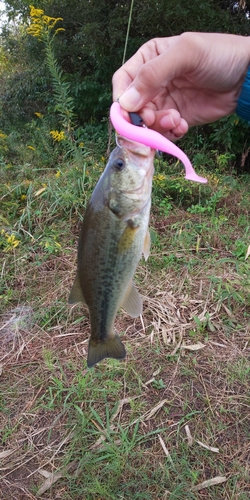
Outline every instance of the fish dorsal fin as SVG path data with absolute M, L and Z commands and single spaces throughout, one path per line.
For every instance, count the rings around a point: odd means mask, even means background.
M 131 317 L 137 317 L 141 315 L 142 313 L 142 300 L 135 286 L 131 280 L 122 301 L 121 305 L 125 310 Z
M 151 241 L 149 229 L 147 229 L 147 232 L 144 241 L 143 253 L 145 260 L 147 260 L 149 256 L 150 252 L 150 249 Z
M 78 270 L 76 276 L 76 277 L 72 288 L 69 296 L 68 303 L 71 304 L 82 302 L 85 304 L 86 302 L 84 298 L 80 283 L 79 275 Z

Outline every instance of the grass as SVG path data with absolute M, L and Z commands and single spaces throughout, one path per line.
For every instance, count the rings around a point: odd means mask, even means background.
M 250 455 L 250 403 L 249 392 L 250 370 L 249 353 L 250 285 L 249 258 L 245 259 L 249 243 L 249 177 L 237 178 L 224 172 L 208 173 L 209 187 L 188 183 L 174 170 L 180 168 L 157 159 L 151 222 L 152 249 L 149 261 L 138 266 L 136 280 L 144 301 L 144 317 L 133 320 L 121 311 L 116 318 L 116 327 L 125 341 L 128 357 L 123 363 L 108 359 L 91 370 L 86 369 L 86 356 L 89 333 L 88 312 L 81 306 L 68 307 L 67 299 L 74 277 L 76 262 L 76 247 L 80 223 L 87 200 L 104 165 L 102 157 L 85 155 L 82 167 L 65 163 L 56 168 L 33 168 L 27 164 L 1 163 L 1 233 L 2 267 L 1 271 L 0 378 L 0 461 L 2 498 L 18 499 L 103 500 L 131 499 L 204 500 L 248 500 L 250 491 L 249 459 Z

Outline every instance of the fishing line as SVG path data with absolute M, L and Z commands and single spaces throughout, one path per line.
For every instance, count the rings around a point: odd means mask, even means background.
M 134 0 L 131 0 L 131 2 L 129 16 L 127 28 L 125 43 L 124 48 L 123 56 L 122 61 L 122 65 L 124 64 L 127 50 L 128 39 L 129 37 L 130 28 L 132 17 L 132 13 L 134 4 Z M 110 148 L 112 140 L 112 131 L 113 127 L 109 117 L 108 128 L 108 144 L 106 154 L 107 157 L 109 157 L 110 153 Z
M 126 37 L 125 41 L 123 54 L 122 61 L 122 65 L 125 63 L 125 59 L 127 50 L 128 40 L 131 22 L 132 17 L 132 13 L 134 5 L 134 0 L 131 0 L 130 8 L 129 13 L 128 23 Z M 112 131 L 113 127 L 109 117 L 108 134 L 108 138 L 109 136 L 108 143 L 108 148 L 107 146 L 106 156 L 109 157 L 110 153 L 110 147 L 112 139 Z
M 134 0 L 131 0 L 131 3 L 129 17 L 128 21 L 126 37 L 125 42 L 123 57 L 122 61 L 122 65 L 124 64 L 126 55 L 128 40 L 130 28 L 132 16 L 133 7 L 134 3 Z

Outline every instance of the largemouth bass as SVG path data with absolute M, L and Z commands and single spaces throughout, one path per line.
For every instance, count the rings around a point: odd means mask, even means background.
M 69 303 L 75 303 L 81 301 L 88 306 L 90 316 L 91 334 L 89 342 L 87 364 L 89 368 L 105 358 L 123 359 L 126 355 L 126 350 L 118 335 L 114 331 L 114 320 L 121 305 L 131 317 L 138 317 L 142 312 L 142 300 L 132 281 L 138 263 L 143 253 L 146 260 L 149 254 L 150 242 L 148 226 L 151 202 L 152 181 L 154 170 L 153 162 L 155 151 L 148 147 L 117 136 L 117 146 L 111 154 L 108 163 L 95 188 L 87 207 L 79 240 L 78 249 L 77 275 L 69 297 Z

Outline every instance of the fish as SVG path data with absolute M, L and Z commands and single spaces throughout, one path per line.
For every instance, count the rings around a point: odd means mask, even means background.
M 149 218 L 150 214 L 152 182 L 154 171 L 154 159 L 155 151 L 149 147 L 117 135 L 117 146 L 111 153 L 107 164 L 97 184 L 87 205 L 78 244 L 77 269 L 75 280 L 68 301 L 71 305 L 80 301 L 87 306 L 89 310 L 91 332 L 88 347 L 87 366 L 90 368 L 105 358 L 124 359 L 126 355 L 125 347 L 120 338 L 115 332 L 114 327 L 115 318 L 121 306 L 132 318 L 142 315 L 142 300 L 133 282 L 133 277 L 143 253 L 146 261 L 150 251 Z

